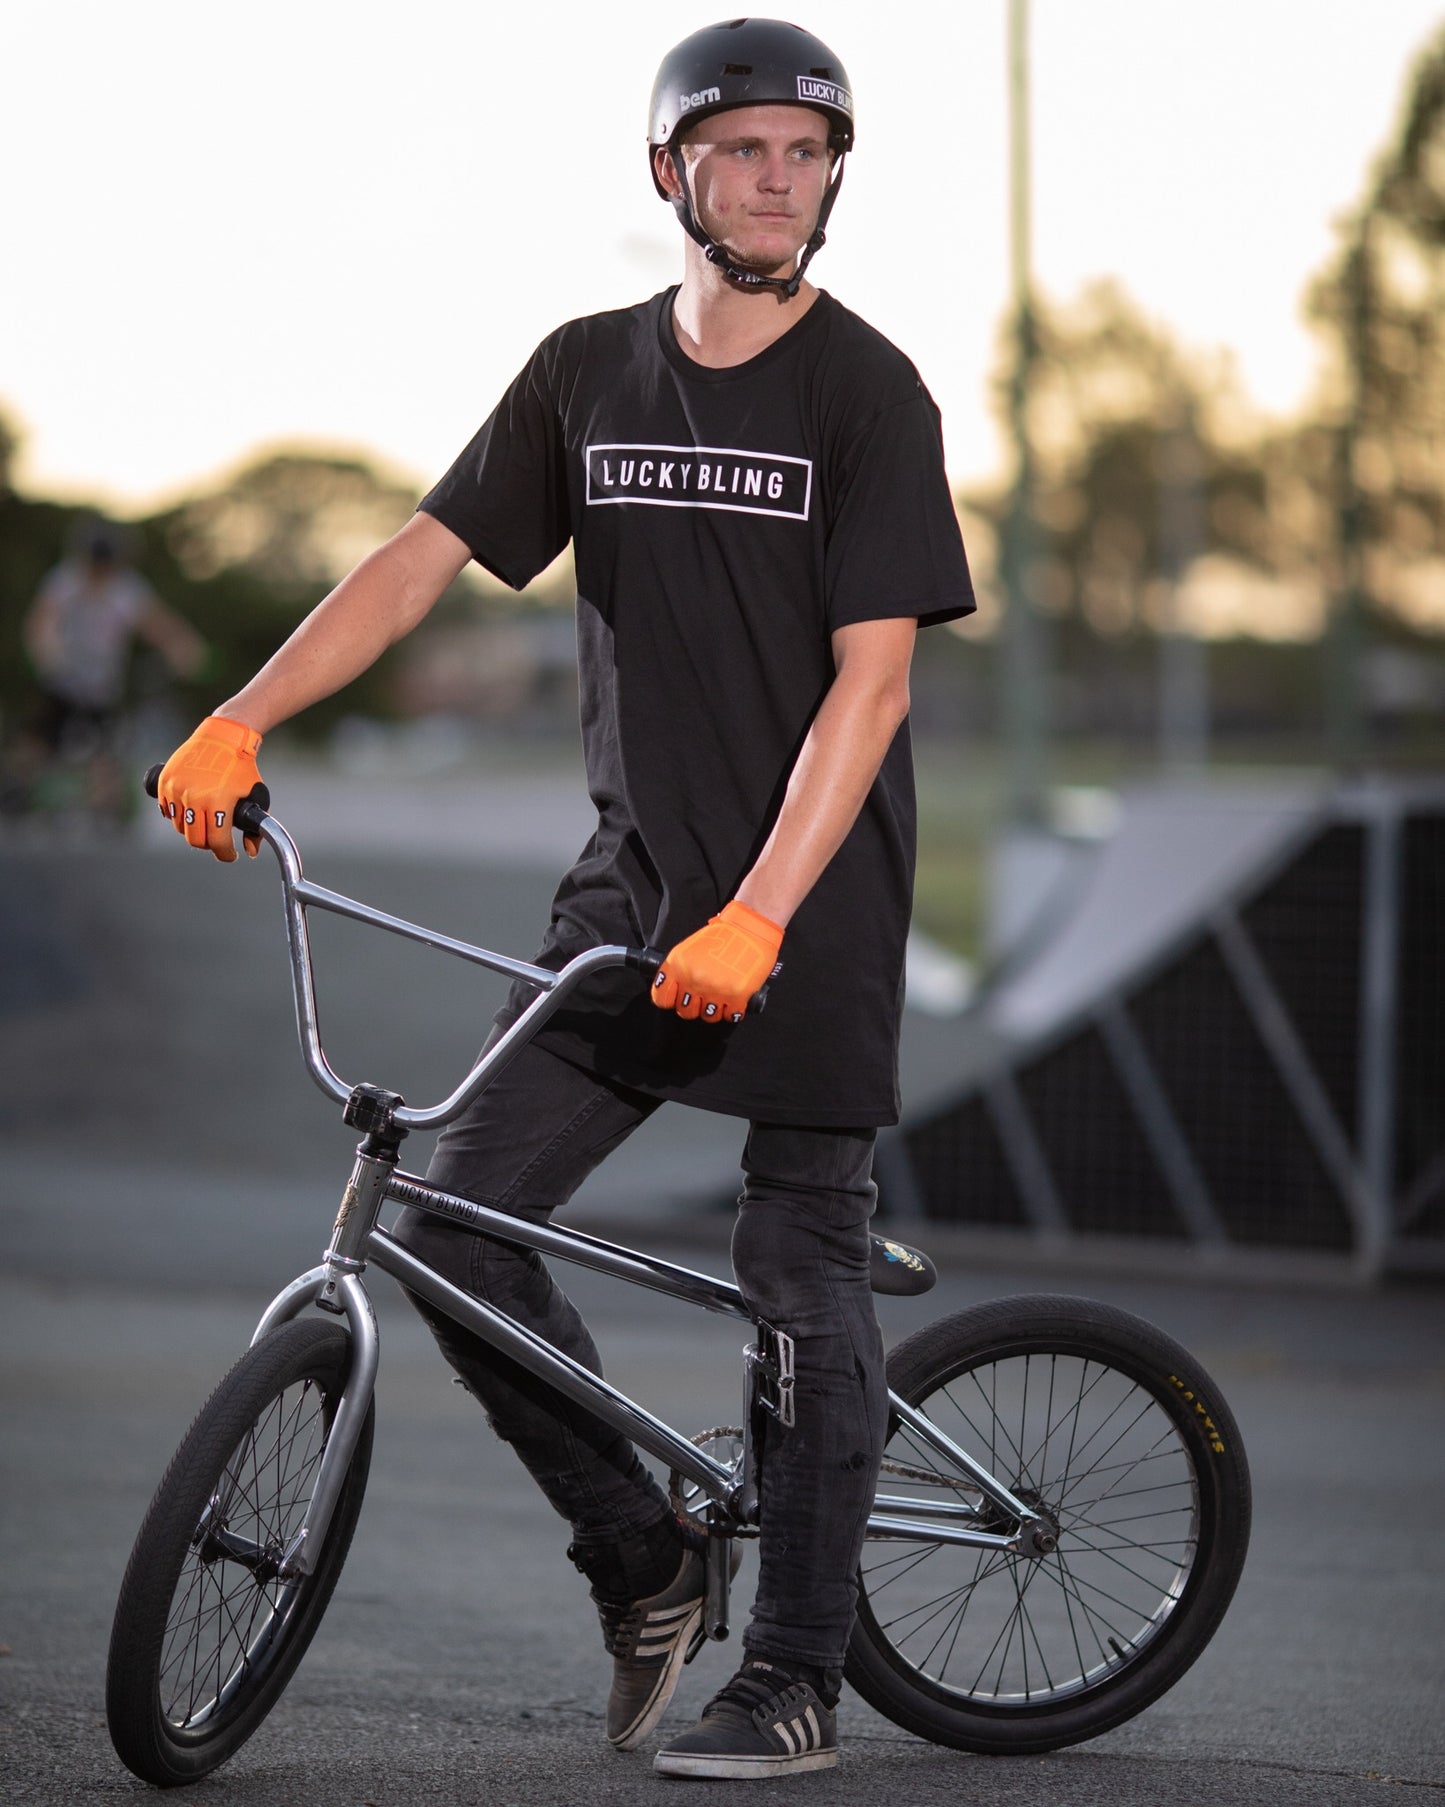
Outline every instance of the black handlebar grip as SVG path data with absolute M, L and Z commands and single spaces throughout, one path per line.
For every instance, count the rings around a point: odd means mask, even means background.
M 628 950 L 628 964 L 651 979 L 655 979 L 662 966 L 665 956 L 661 950 L 649 946 L 639 950 Z M 749 1016 L 761 1014 L 766 1006 L 771 978 L 778 976 L 776 967 L 768 982 L 764 983 L 749 1001 L 745 1014 Z
M 258 834 L 260 820 L 269 810 L 270 797 L 268 787 L 262 782 L 257 782 L 245 798 L 237 800 L 233 810 L 233 825 L 245 834 Z M 143 788 L 148 796 L 157 798 L 160 777 L 164 768 L 160 762 L 149 767 L 142 778 Z
M 233 825 L 244 834 L 259 835 L 261 822 L 269 810 L 270 794 L 265 782 L 257 782 L 246 797 L 238 800 L 233 811 Z

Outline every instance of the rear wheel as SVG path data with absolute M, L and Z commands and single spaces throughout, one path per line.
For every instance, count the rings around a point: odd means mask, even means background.
M 281 1559 L 304 1518 L 348 1373 L 349 1337 L 339 1324 L 306 1318 L 281 1325 L 243 1355 L 203 1407 L 172 1461 L 143 1522 L 123 1580 L 112 1633 L 107 1679 L 107 1715 L 114 1747 L 131 1772 L 162 1787 L 196 1780 L 221 1764 L 254 1732 L 279 1697 L 312 1639 L 341 1570 L 362 1504 L 370 1458 L 374 1413 L 370 1407 L 327 1536 L 310 1575 L 282 1574 Z
M 846 1670 L 853 1687 L 891 1720 L 937 1743 L 998 1754 L 1046 1751 L 1097 1735 L 1134 1715 L 1172 1686 L 1206 1646 L 1230 1601 L 1245 1559 L 1250 1519 L 1250 1480 L 1237 1428 L 1218 1391 L 1198 1363 L 1158 1330 L 1122 1311 L 1081 1299 L 1040 1296 L 996 1301 L 951 1316 L 905 1340 L 888 1360 L 891 1390 L 976 1460 L 1039 1518 L 1049 1554 L 1027 1555 L 931 1541 L 869 1540 L 861 1562 L 859 1612 Z M 1015 1527 L 939 1449 L 895 1417 L 878 1490 L 890 1516 L 908 1517 L 908 1506 L 974 1507 L 974 1528 L 1009 1535 Z

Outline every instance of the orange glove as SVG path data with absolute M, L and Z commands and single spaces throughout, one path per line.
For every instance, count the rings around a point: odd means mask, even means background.
M 676 945 L 666 957 L 653 985 L 651 1000 L 660 1009 L 673 1010 L 684 1019 L 717 1023 L 741 1021 L 752 998 L 774 972 L 784 930 L 771 921 L 734 899 L 704 927 Z
M 263 737 L 243 723 L 211 715 L 169 759 L 160 775 L 158 794 L 160 809 L 194 848 L 209 848 L 218 859 L 228 863 L 237 859 L 233 837 L 233 813 L 237 801 L 245 800 L 260 781 L 256 758 Z M 249 856 L 255 858 L 261 842 L 249 834 L 243 838 Z

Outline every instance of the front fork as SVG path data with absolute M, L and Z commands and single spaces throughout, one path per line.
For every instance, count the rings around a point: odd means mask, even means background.
M 295 1279 L 272 1301 L 253 1334 L 252 1347 L 275 1328 L 315 1305 L 347 1320 L 351 1355 L 341 1397 L 337 1405 L 305 1517 L 280 1558 L 280 1575 L 285 1580 L 311 1574 L 319 1557 L 370 1406 L 379 1364 L 379 1333 L 375 1313 L 361 1278 L 365 1265 L 362 1253 L 377 1221 L 397 1156 L 395 1144 L 372 1150 L 370 1137 L 359 1148 L 322 1264 Z

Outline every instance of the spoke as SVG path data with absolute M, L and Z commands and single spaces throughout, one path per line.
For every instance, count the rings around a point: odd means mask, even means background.
M 1119 1537 L 1122 1543 L 1133 1542 L 1144 1548 L 1151 1545 L 1194 1541 L 1192 1508 L 1182 1507 L 1129 1516 L 1125 1518 L 1096 1520 L 1083 1516 L 1059 1517 L 1059 1529 L 1061 1537 L 1065 1534 L 1073 1535 L 1091 1532 L 1101 1536 L 1112 1535 Z M 1144 1536 L 1125 1532 L 1122 1528 L 1135 1522 L 1156 1526 L 1156 1535 Z M 1179 1535 L 1170 1535 L 1173 1528 L 1169 1521 L 1182 1516 L 1186 1522 L 1178 1529 Z
M 974 1576 L 941 1595 L 912 1607 L 880 1625 L 880 1629 L 887 1630 L 904 1626 L 907 1620 L 926 1614 L 918 1623 L 902 1635 L 915 1636 L 941 1612 L 948 1610 L 956 1601 L 967 1602 L 976 1588 L 1004 1566 L 1004 1559 L 991 1552 L 977 1552 Z
M 1127 1497 L 1128 1489 L 1122 1495 L 1115 1492 L 1121 1482 L 1150 1463 L 1167 1461 L 1178 1462 L 1188 1460 L 1180 1445 L 1162 1449 L 1157 1443 L 1150 1451 L 1120 1462 L 1096 1465 L 1080 1470 L 1072 1485 L 1077 1488 L 1086 1481 L 1097 1481 L 1110 1474 L 1116 1477 L 1092 1503 L 1107 1497 Z M 1182 1476 L 1174 1481 L 1157 1483 L 1158 1487 L 1192 1484 Z M 1132 1491 L 1149 1491 L 1145 1488 Z M 1060 1481 L 1065 1479 L 1061 1472 Z
M 1078 1394 L 1071 1404 L 1061 1406 L 1058 1418 L 1046 1422 L 1042 1447 L 1060 1430 L 1065 1420 L 1071 1420 L 1070 1441 L 1062 1472 L 1067 1475 L 1072 1466 L 1075 1453 L 1075 1443 L 1080 1426 L 1083 1404 L 1114 1370 L 1100 1365 L 1095 1379 L 1084 1384 L 1090 1367 L 1097 1365 L 1089 1358 L 1070 1358 L 1081 1362 Z M 1039 1457 L 1036 1447 L 1034 1461 Z M 1090 1436 L 1097 1434 L 1097 1429 Z
M 1062 1472 L 1064 1478 L 1072 1471 L 1075 1445 L 1079 1426 L 1079 1413 L 1086 1391 L 1081 1391 L 1075 1402 L 1071 1417 L 1068 1448 Z M 1080 1372 L 1080 1385 L 1086 1379 L 1089 1365 L 1086 1359 Z
M 1071 1581 L 1078 1589 L 1085 1589 L 1128 1614 L 1137 1615 L 1139 1609 L 1130 1603 L 1110 1593 L 1098 1583 L 1081 1576 L 1076 1578 L 1072 1566 L 1067 1570 Z M 1081 1598 L 1079 1603 L 1087 1610 L 1091 1610 Z M 1119 1629 L 1110 1625 L 1111 1630 Z
M 1077 1625 L 1074 1616 L 1071 1587 L 1065 1584 L 1070 1581 L 1066 1561 L 1061 1557 L 1057 1559 L 1059 1569 L 1064 1579 L 1059 1585 L 1059 1590 L 1062 1596 L 1078 1663 L 1079 1675 L 1081 1679 L 1088 1671 L 1079 1642 Z
M 1140 1581 L 1142 1585 L 1152 1590 L 1158 1590 L 1162 1585 L 1159 1581 L 1150 1578 L 1136 1570 L 1106 1547 L 1092 1543 L 1085 1539 L 1078 1539 L 1084 1550 L 1092 1554 L 1097 1554 Z M 1175 1560 L 1159 1557 L 1172 1571 L 1176 1572 L 1181 1565 Z M 1124 1545 L 1119 1547 L 1127 1549 L 1142 1549 L 1146 1546 Z
M 996 1635 L 993 1643 L 985 1655 L 968 1693 L 975 1694 L 979 1691 L 979 1686 L 999 1644 L 1009 1630 L 1012 1623 L 1012 1615 L 1005 1617 L 1004 1624 Z
M 884 1562 L 872 1565 L 861 1570 L 863 1576 L 870 1584 L 868 1590 L 870 1598 L 901 1579 L 939 1550 L 939 1544 L 930 1544 L 918 1549 L 907 1545 L 903 1553 Z M 884 1576 L 875 1586 L 871 1579 L 890 1567 L 896 1572 Z
M 1109 1632 L 1116 1635 L 1125 1642 L 1131 1642 L 1123 1631 L 1113 1625 L 1104 1614 L 1085 1600 L 1069 1563 L 1061 1558 L 1057 1564 L 1065 1582 L 1064 1590 L 1066 1599 L 1072 1599 L 1083 1615 L 1100 1653 L 1101 1660 L 1106 1664 L 1110 1661 L 1110 1651 L 1106 1649 L 1097 1629 L 1096 1617 Z
M 937 1668 L 937 1674 L 940 1680 L 945 1679 L 959 1639 L 962 1634 L 969 1601 L 962 1601 L 955 1616 L 953 1632 L 949 1642 L 949 1646 Z
M 950 1620 L 945 1623 L 934 1643 L 925 1656 L 920 1667 L 929 1668 L 940 1645 L 952 1627 L 952 1635 L 949 1639 L 949 1649 L 942 1662 L 937 1668 L 937 1672 L 941 1677 L 946 1671 L 948 1662 L 961 1631 L 970 1596 L 967 1592 L 960 1597 Z
M 1027 1700 L 1030 1693 L 1026 1634 L 1023 1601 L 1023 1591 L 1020 1585 L 1018 1571 L 1016 1566 L 1012 1578 L 1015 1595 L 1015 1608 L 1010 1617 L 1019 1634 L 1020 1653 L 1022 1662 L 1024 1695 Z M 999 1685 L 995 1692 L 1002 1692 L 1003 1663 L 1007 1656 L 1007 1646 L 1005 1656 L 1000 1660 Z M 1008 1641 L 1012 1643 L 1012 1632 Z
M 1193 1537 L 1181 1537 L 1172 1539 L 1156 1540 L 1132 1539 L 1113 1544 L 1094 1543 L 1083 1537 L 1078 1538 L 1084 1548 L 1103 1554 L 1112 1551 L 1135 1550 L 1149 1555 L 1172 1550 L 1188 1551 L 1197 1547 L 1197 1539 Z M 1167 1556 L 1160 1560 L 1171 1560 Z
M 1026 1605 L 1022 1604 L 1025 1633 L 1032 1633 L 1039 1662 L 1043 1671 L 1049 1693 L 1055 1692 L 1055 1685 L 1049 1667 L 1047 1657 L 1032 1617 Z
M 1014 1442 L 998 1411 L 997 1392 L 1000 1363 L 994 1362 L 988 1366 L 992 1393 L 986 1393 L 976 1370 L 970 1370 L 965 1378 L 971 1381 L 989 1411 L 991 1425 L 995 1428 L 989 1432 L 990 1470 L 996 1477 L 998 1472 L 998 1433 L 1002 1434 L 1008 1444 L 1011 1461 L 1021 1466 L 1023 1461 L 1022 1452 Z M 954 1395 L 950 1387 L 944 1387 L 943 1392 L 963 1420 L 981 1441 L 982 1435 L 966 1408 Z
M 910 1447 L 917 1452 L 926 1464 L 931 1464 L 939 1479 L 961 1498 L 965 1492 L 978 1494 L 980 1484 L 968 1477 L 953 1477 L 949 1471 L 938 1466 L 941 1459 L 938 1452 L 920 1441 L 917 1433 L 906 1425 L 901 1427 L 904 1435 L 909 1439 Z M 980 1445 L 987 1440 L 990 1445 L 990 1473 L 997 1476 L 997 1458 L 993 1449 L 994 1437 L 982 1431 L 964 1407 L 945 1388 L 941 1391 L 954 1411 L 972 1433 L 975 1440 Z M 928 1412 L 919 1407 L 924 1416 L 942 1431 L 936 1412 Z
M 1125 1408 L 1134 1395 L 1143 1391 L 1132 1383 L 1129 1391 L 1115 1403 L 1096 1425 L 1085 1440 L 1073 1453 L 1075 1460 L 1081 1462 L 1091 1446 L 1105 1433 L 1112 1422 Z M 1144 1404 L 1134 1419 L 1120 1431 L 1098 1457 L 1092 1459 L 1074 1482 L 1065 1481 L 1065 1494 L 1070 1485 L 1076 1486 L 1082 1483 L 1084 1476 L 1095 1473 L 1104 1457 L 1108 1456 L 1155 1403 L 1149 1395 L 1143 1394 Z
M 1041 1452 L 1037 1452 L 1039 1464 L 1040 1491 L 1048 1475 L 1048 1452 L 1051 1435 L 1054 1389 L 1057 1370 L 1057 1355 L 1051 1354 L 1049 1358 L 1049 1383 L 1044 1416 L 1045 1428 L 1044 1439 Z
M 1144 1404 L 1134 1418 L 1118 1432 L 1114 1439 L 1102 1453 L 1106 1456 L 1111 1454 L 1152 1409 L 1157 1409 L 1157 1402 L 1145 1393 Z M 1087 1478 L 1092 1478 L 1100 1469 L 1095 1462 L 1072 1482 L 1066 1480 L 1060 1499 L 1060 1504 L 1067 1500 L 1069 1493 L 1082 1485 Z M 1089 1441 L 1101 1434 L 1111 1419 L 1120 1411 L 1139 1388 L 1134 1387 L 1095 1430 Z M 1165 1427 L 1146 1455 L 1158 1450 L 1174 1429 L 1166 1419 Z M 1120 1478 L 1136 1470 L 1143 1457 L 1137 1457 L 1118 1465 L 1122 1470 Z M 1087 1441 L 1083 1449 L 1089 1448 Z
M 1091 1509 L 1108 1498 L 1123 1500 L 1184 1487 L 1193 1491 L 1193 1484 L 1189 1479 L 1181 1477 L 1178 1479 L 1160 1482 L 1142 1487 L 1117 1491 L 1111 1488 L 1104 1493 L 1087 1500 L 1071 1502 L 1074 1512 L 1081 1513 Z M 1159 1508 L 1168 1511 L 1190 1510 L 1187 1506 Z M 1163 1455 L 1141 1459 L 1146 1460 L 1163 1459 Z

